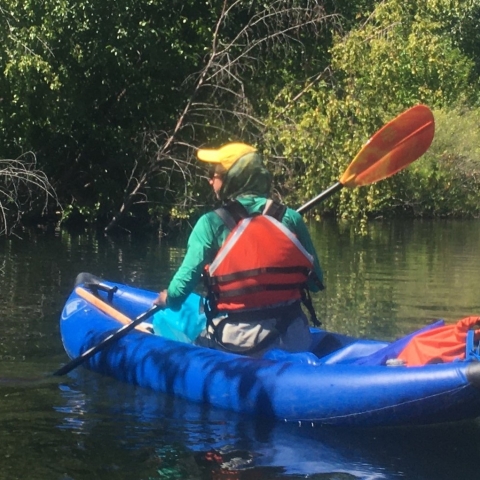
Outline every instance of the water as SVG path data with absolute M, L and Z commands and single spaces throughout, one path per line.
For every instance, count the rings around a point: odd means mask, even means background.
M 478 479 L 477 455 L 480 448 L 480 426 L 477 421 L 439 427 L 371 430 L 341 430 L 256 420 L 165 396 L 114 381 L 79 368 L 63 378 L 49 375 L 67 361 L 60 339 L 58 326 L 59 314 L 79 271 L 88 271 L 106 278 L 152 289 L 163 288 L 182 257 L 184 240 L 171 243 L 154 239 L 115 239 L 62 233 L 27 235 L 23 238 L 0 239 L 0 476 L 0 480 L 173 479 L 325 479 Z M 363 336 L 392 340 L 438 317 L 453 321 L 472 314 L 480 314 L 480 298 L 478 294 L 480 221 L 410 221 L 372 224 L 364 238 L 348 228 L 327 223 L 310 226 L 325 272 L 327 290 L 315 298 L 317 311 L 327 329 Z

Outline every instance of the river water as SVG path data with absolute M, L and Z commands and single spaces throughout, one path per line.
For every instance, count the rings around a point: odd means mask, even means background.
M 479 479 L 480 425 L 478 421 L 424 428 L 357 430 L 314 428 L 253 419 L 164 396 L 109 379 L 79 368 L 63 378 L 49 375 L 67 361 L 61 342 L 58 323 L 61 310 L 78 272 L 87 271 L 112 280 L 156 290 L 164 287 L 181 260 L 186 239 L 130 238 L 112 239 L 94 235 L 59 233 L 25 233 L 22 238 L 0 238 L 0 480 L 175 479 L 314 479 L 318 480 L 379 479 Z M 479 280 L 480 276 L 480 221 L 448 221 L 403 221 L 371 223 L 363 236 L 346 226 L 326 222 L 309 226 L 325 272 L 327 290 L 314 298 L 317 312 L 326 329 L 360 336 L 392 340 L 440 317 L 449 322 L 480 312 Z

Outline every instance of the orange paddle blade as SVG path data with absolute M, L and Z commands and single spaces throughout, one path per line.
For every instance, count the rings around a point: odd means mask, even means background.
M 356 156 L 342 176 L 340 182 L 343 186 L 351 188 L 368 185 L 393 175 L 407 166 L 426 152 L 430 146 L 434 136 L 435 126 L 433 114 L 426 105 L 417 105 L 399 115 L 388 123 L 372 136 Z

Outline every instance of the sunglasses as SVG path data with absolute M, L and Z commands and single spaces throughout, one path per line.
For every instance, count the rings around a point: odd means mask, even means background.
M 209 180 L 212 180 L 216 178 L 223 178 L 223 176 L 220 172 L 219 174 L 217 167 L 215 165 L 208 167 L 207 175 Z
M 212 165 L 208 167 L 207 174 L 208 179 L 210 179 L 210 180 L 214 178 L 216 171 L 215 172 L 215 167 L 216 166 Z

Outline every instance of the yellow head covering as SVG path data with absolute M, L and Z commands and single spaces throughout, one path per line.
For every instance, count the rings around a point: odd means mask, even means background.
M 202 161 L 209 163 L 221 165 L 227 172 L 237 160 L 247 154 L 256 152 L 257 151 L 254 147 L 244 143 L 228 143 L 217 149 L 199 149 L 197 152 L 197 158 Z

